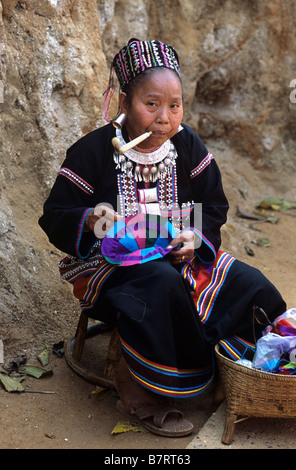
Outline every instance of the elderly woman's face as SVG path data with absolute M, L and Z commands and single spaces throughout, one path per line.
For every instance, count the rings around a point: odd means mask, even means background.
M 138 146 L 144 149 L 158 147 L 168 139 L 175 135 L 182 120 L 183 115 L 182 94 L 182 89 L 180 81 L 177 75 L 172 71 L 168 69 L 156 69 L 141 81 L 139 86 L 133 88 L 132 96 L 127 98 L 124 93 L 120 93 L 120 99 L 121 111 L 126 113 L 127 117 L 126 122 L 126 126 L 130 139 L 134 139 L 145 132 L 152 131 L 152 135 Z

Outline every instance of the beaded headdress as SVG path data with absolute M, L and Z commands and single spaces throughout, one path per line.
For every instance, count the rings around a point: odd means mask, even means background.
M 156 67 L 164 67 L 175 71 L 180 76 L 179 60 L 176 51 L 170 46 L 158 40 L 143 41 L 133 38 L 115 55 L 111 65 L 109 81 L 107 89 L 105 93 L 104 107 L 106 120 L 109 121 L 107 117 L 110 102 L 115 90 L 116 84 L 114 73 L 114 71 L 119 82 L 120 88 L 124 91 L 125 87 L 138 75 L 148 69 Z

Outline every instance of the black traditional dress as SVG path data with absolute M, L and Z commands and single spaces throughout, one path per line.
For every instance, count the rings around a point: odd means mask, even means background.
M 73 284 L 74 294 L 89 317 L 107 321 L 116 321 L 124 354 L 132 376 L 145 387 L 159 394 L 178 397 L 194 396 L 207 389 L 213 379 L 214 367 L 213 348 L 218 341 L 233 360 L 254 351 L 252 313 L 254 305 L 264 309 L 271 321 L 286 310 L 286 305 L 279 292 L 260 272 L 220 250 L 220 228 L 226 221 L 228 203 L 223 190 L 220 172 L 215 160 L 197 135 L 186 125 L 163 147 L 157 162 L 158 176 L 152 176 L 149 185 L 139 175 L 140 169 L 132 153 L 128 162 L 115 153 L 111 141 L 115 134 L 115 128 L 109 124 L 86 135 L 70 148 L 44 207 L 44 213 L 39 222 L 52 244 L 67 254 L 59 265 L 62 278 Z M 140 212 L 155 212 L 170 220 L 178 233 L 184 227 L 193 230 L 198 241 L 194 256 L 189 262 L 173 266 L 169 255 L 145 263 L 128 266 L 113 264 L 101 255 L 101 242 L 93 233 L 85 230 L 85 219 L 89 211 L 100 203 L 108 204 L 127 219 Z M 155 163 L 151 154 L 150 172 Z M 260 325 L 256 326 L 256 335 L 260 336 Z M 169 166 L 160 174 L 165 164 Z M 144 191 L 149 186 L 149 193 Z

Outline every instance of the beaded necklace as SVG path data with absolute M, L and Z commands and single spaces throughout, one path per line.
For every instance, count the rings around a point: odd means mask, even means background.
M 155 182 L 159 179 L 164 179 L 166 175 L 170 173 L 177 157 L 177 153 L 173 143 L 169 140 L 167 140 L 158 148 L 147 151 L 137 150 L 134 148 L 125 152 L 122 156 L 115 151 L 114 154 L 114 160 L 116 164 L 116 168 L 125 173 L 129 176 L 133 175 L 136 182 L 144 181 L 146 183 L 151 182 Z M 125 145 L 125 141 L 123 137 L 120 129 L 116 129 L 116 137 L 120 138 L 121 145 Z
M 178 199 L 177 177 L 176 160 L 178 155 L 174 145 L 169 139 L 158 148 L 141 151 L 143 150 L 134 148 L 128 151 L 123 155 L 119 155 L 115 150 L 114 155 L 114 159 L 118 172 L 119 213 L 124 217 L 132 216 L 138 213 L 155 214 L 165 217 L 171 222 L 178 233 L 181 230 L 184 223 L 188 224 L 190 213 L 192 209 L 192 202 L 183 203 L 179 208 Z M 116 132 L 117 136 L 121 141 L 121 145 L 126 144 L 119 129 Z M 145 189 L 138 189 L 138 183 L 142 181 L 145 183 Z

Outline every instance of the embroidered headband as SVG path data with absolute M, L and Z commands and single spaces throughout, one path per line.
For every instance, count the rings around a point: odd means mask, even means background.
M 110 121 L 107 117 L 109 105 L 112 97 L 114 93 L 117 81 L 114 81 L 114 71 L 122 91 L 127 85 L 138 75 L 148 69 L 156 67 L 163 67 L 168 68 L 176 72 L 180 78 L 180 71 L 178 55 L 172 47 L 157 40 L 147 41 L 143 41 L 133 38 L 115 55 L 111 65 L 109 80 L 107 89 L 105 93 L 104 107 L 105 115 L 105 120 Z M 108 102 L 106 107 L 107 100 Z
M 123 47 L 115 56 L 112 63 L 121 86 L 122 90 L 140 73 L 150 68 L 157 67 L 164 67 L 172 69 L 180 76 L 180 71 L 177 54 L 172 47 L 157 40 L 147 41 L 141 41 L 137 39 L 130 39 L 127 46 Z

